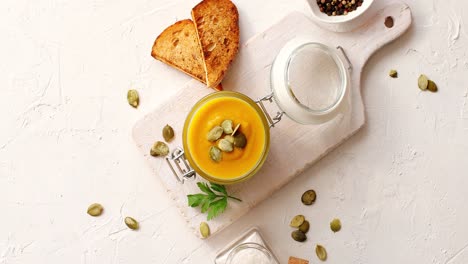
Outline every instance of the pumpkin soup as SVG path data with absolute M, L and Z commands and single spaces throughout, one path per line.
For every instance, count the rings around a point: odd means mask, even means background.
M 268 133 L 267 132 L 268 128 L 265 124 L 265 117 L 260 115 L 259 111 L 246 101 L 235 96 L 219 96 L 206 101 L 193 112 L 186 131 L 187 141 L 186 151 L 190 156 L 193 163 L 204 173 L 208 176 L 216 179 L 225 180 L 232 180 L 246 175 L 255 170 L 264 156 L 267 149 L 266 145 Z M 226 120 L 232 121 L 234 127 L 240 125 L 237 132 L 233 135 L 242 134 L 245 136 L 246 142 L 242 147 L 234 147 L 227 151 L 223 151 L 220 159 L 213 159 L 211 151 L 219 145 L 220 141 L 226 140 L 230 135 L 217 136 L 214 141 L 207 140 L 207 136 L 210 132 L 214 133 L 213 129 L 222 125 L 226 128 Z

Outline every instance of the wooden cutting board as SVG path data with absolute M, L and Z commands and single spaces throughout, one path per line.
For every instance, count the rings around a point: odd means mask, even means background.
M 277 190 L 355 133 L 365 124 L 364 108 L 360 89 L 362 68 L 373 53 L 386 44 L 396 39 L 408 29 L 411 23 L 411 12 L 408 6 L 402 3 L 396 3 L 388 6 L 378 12 L 375 17 L 359 28 L 351 32 L 335 33 L 322 29 L 301 13 L 291 13 L 277 24 L 246 42 L 241 48 L 236 60 L 223 83 L 225 90 L 231 90 L 243 93 L 254 99 L 258 99 L 270 93 L 269 76 L 271 65 L 276 55 L 285 43 L 297 36 L 307 36 L 331 47 L 342 46 L 348 55 L 352 64 L 350 92 L 346 101 L 348 105 L 346 112 L 328 123 L 321 125 L 300 125 L 285 117 L 281 122 L 271 130 L 271 147 L 269 155 L 262 169 L 248 182 L 227 187 L 228 192 L 241 198 L 243 202 L 230 202 L 227 211 L 219 217 L 209 222 L 211 233 L 215 234 L 235 221 Z M 171 148 L 182 146 L 182 131 L 184 121 L 192 106 L 200 99 L 213 91 L 195 80 L 189 82 L 180 92 L 135 124 L 133 131 L 134 140 L 156 176 L 160 178 L 168 193 L 195 234 L 199 236 L 199 223 L 206 220 L 206 215 L 200 213 L 199 208 L 188 208 L 186 195 L 200 192 L 195 182 L 203 180 L 199 175 L 194 181 L 187 181 L 182 186 L 173 176 L 164 159 L 151 157 L 148 152 L 155 141 L 162 140 L 161 131 L 166 124 L 170 124 L 175 130 L 176 138 L 169 144 Z M 394 17 L 394 26 L 390 28 L 385 27 L 384 21 L 387 16 Z M 278 109 L 271 103 L 268 110 L 275 113 Z

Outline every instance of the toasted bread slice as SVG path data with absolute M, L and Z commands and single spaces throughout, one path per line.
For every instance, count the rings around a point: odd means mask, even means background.
M 239 19 L 237 7 L 229 0 L 204 0 L 192 9 L 192 18 L 195 23 L 196 27 L 199 44 L 202 49 L 203 63 L 206 74 L 206 82 L 209 87 L 216 87 L 222 80 L 225 74 L 238 52 L 239 46 L 239 28 L 238 21 Z
M 153 46 L 151 54 L 154 58 L 163 62 L 181 71 L 206 84 L 206 76 L 203 64 L 203 60 L 196 33 L 196 29 L 192 20 L 187 19 L 179 21 L 165 29 L 156 39 Z M 222 90 L 222 85 L 213 87 L 218 90 Z

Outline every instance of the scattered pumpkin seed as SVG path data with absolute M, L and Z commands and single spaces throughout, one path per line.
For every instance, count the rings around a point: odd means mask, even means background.
M 233 150 L 233 143 L 232 143 L 226 139 L 222 139 L 218 141 L 218 148 L 223 151 L 226 152 L 232 152 Z
M 438 87 L 437 86 L 432 80 L 428 80 L 428 84 L 427 89 L 432 92 L 436 92 L 438 91 Z
M 209 151 L 209 155 L 211 159 L 215 162 L 220 162 L 222 159 L 222 154 L 221 150 L 217 147 L 215 146 L 211 146 Z
M 200 233 L 203 238 L 206 238 L 210 236 L 210 229 L 207 223 L 206 222 L 202 222 L 201 224 L 200 222 Z
M 150 151 L 150 155 L 155 157 L 160 156 L 166 156 L 169 152 L 169 148 L 164 142 L 158 141 L 157 141 L 153 146 Z
M 237 135 L 234 136 L 234 143 L 233 141 L 234 146 L 239 148 L 243 148 L 245 147 L 247 143 L 247 139 L 245 135 L 241 132 L 238 132 Z
M 336 232 L 340 231 L 341 227 L 341 221 L 338 219 L 333 219 L 330 223 L 330 227 L 333 232 Z
M 215 126 L 215 127 L 211 129 L 207 135 L 207 140 L 213 142 L 217 140 L 222 136 L 224 131 L 223 128 L 219 126 Z
M 321 245 L 316 245 L 316 254 L 318 258 L 322 261 L 325 261 L 327 258 L 327 253 L 325 248 Z
M 233 131 L 231 135 L 233 135 L 234 136 L 237 131 L 240 127 L 240 122 L 235 128 Z
M 304 192 L 301 198 L 302 203 L 305 205 L 310 205 L 314 203 L 316 199 L 316 192 L 313 190 L 306 190 L 308 191 Z
M 426 75 L 423 74 L 422 73 L 418 79 L 418 86 L 421 90 L 425 91 L 428 87 L 428 83 L 429 81 Z
M 88 207 L 87 212 L 90 215 L 96 217 L 101 215 L 103 211 L 103 207 L 102 205 L 98 203 L 93 203 L 95 204 L 92 204 Z
M 174 131 L 172 127 L 168 125 L 167 125 L 163 128 L 162 132 L 164 140 L 167 142 L 171 141 L 174 137 Z
M 225 134 L 229 134 L 233 133 L 233 121 L 231 120 L 224 120 L 221 125 L 221 126 L 223 129 Z
M 139 104 L 139 95 L 137 91 L 135 90 L 129 90 L 127 93 L 127 100 L 130 105 L 135 108 L 137 108 Z
M 306 220 L 299 226 L 299 230 L 303 232 L 303 233 L 307 233 L 308 232 L 310 227 L 310 223 Z
M 392 69 L 391 71 L 390 69 L 389 76 L 393 78 L 397 78 L 398 76 L 398 72 L 396 70 Z
M 305 220 L 305 217 L 302 215 L 298 215 L 294 216 L 290 223 L 290 226 L 293 227 L 297 228 L 303 224 Z
M 234 137 L 230 135 L 228 135 L 223 138 L 229 141 L 229 142 L 234 143 Z
M 128 228 L 133 229 L 131 230 L 135 230 L 139 229 L 139 224 L 134 218 L 130 217 L 126 217 L 124 220 L 124 221 Z
M 291 236 L 295 241 L 302 242 L 306 241 L 307 237 L 305 233 L 300 230 L 296 230 L 291 233 Z

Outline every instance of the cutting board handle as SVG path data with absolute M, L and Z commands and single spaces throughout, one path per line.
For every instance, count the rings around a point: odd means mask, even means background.
M 357 29 L 363 37 L 363 43 L 369 43 L 364 48 L 363 52 L 359 52 L 365 56 L 360 57 L 362 67 L 372 55 L 383 46 L 393 41 L 406 32 L 412 22 L 411 11 L 408 5 L 401 3 L 397 3 L 388 6 L 378 11 L 374 18 L 370 19 L 368 23 L 362 27 Z M 393 27 L 390 28 L 385 25 L 385 20 L 389 17 L 393 18 Z

